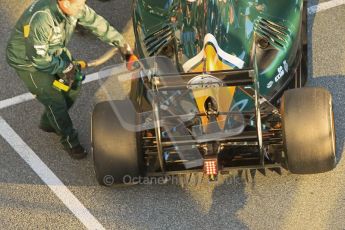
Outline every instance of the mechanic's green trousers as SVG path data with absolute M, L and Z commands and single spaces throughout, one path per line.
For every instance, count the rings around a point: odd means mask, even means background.
M 58 135 L 62 137 L 60 141 L 65 148 L 72 148 L 78 145 L 79 143 L 77 131 L 73 127 L 73 125 L 70 117 L 68 111 L 71 107 L 76 99 L 78 94 L 80 90 L 80 86 L 74 90 L 72 89 L 67 92 L 61 91 L 52 86 L 56 76 L 41 72 L 31 72 L 19 70 L 15 70 L 19 76 L 23 81 L 31 93 L 35 95 L 39 102 L 40 102 L 44 105 L 45 109 L 44 113 L 41 117 L 40 126 L 49 129 L 53 128 Z

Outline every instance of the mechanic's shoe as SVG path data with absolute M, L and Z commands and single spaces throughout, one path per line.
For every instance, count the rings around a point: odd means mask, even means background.
M 41 125 L 39 125 L 39 129 L 40 129 L 45 132 L 52 133 L 56 133 L 55 129 L 51 128 L 52 127 L 48 127 Z
M 80 145 L 79 145 L 75 146 L 76 147 L 66 149 L 66 150 L 69 154 L 71 158 L 76 159 L 82 159 L 86 157 L 87 155 L 87 151 Z

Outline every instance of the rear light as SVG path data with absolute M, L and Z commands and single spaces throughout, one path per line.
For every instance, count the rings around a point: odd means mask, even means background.
M 218 164 L 217 159 L 205 159 L 204 162 L 204 173 L 208 175 L 217 175 L 218 173 Z

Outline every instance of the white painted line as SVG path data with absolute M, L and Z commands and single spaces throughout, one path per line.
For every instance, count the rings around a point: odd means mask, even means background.
M 29 101 L 35 98 L 31 93 L 26 93 L 19 95 L 12 98 L 7 99 L 0 101 L 0 110 L 14 105 L 19 104 L 24 102 Z
M 102 81 L 99 83 L 103 83 L 103 80 L 105 78 L 112 76 L 117 75 L 121 73 L 125 73 L 128 72 L 128 71 L 123 63 L 119 65 L 113 66 L 109 66 L 108 68 L 101 70 L 101 71 L 86 75 L 85 79 L 83 82 L 83 84 L 85 84 L 98 80 L 102 79 Z
M 85 79 L 82 84 L 86 84 L 100 79 L 100 76 L 105 77 L 116 74 L 122 73 L 126 71 L 125 66 L 126 65 L 119 65 L 118 67 L 114 68 L 115 67 L 105 69 L 100 71 L 101 72 L 97 72 L 90 74 L 86 75 Z M 30 93 L 26 93 L 10 98 L 0 101 L 0 110 L 9 107 L 19 104 L 24 102 L 33 100 L 36 97 Z
M 345 4 L 345 0 L 332 0 L 325 2 L 312 6 L 311 5 L 308 9 L 308 14 L 314 14 L 318 12 L 322 11 L 339 6 Z
M 24 102 L 33 100 L 36 97 L 30 93 L 26 93 L 10 98 L 0 101 L 0 110 L 5 108 L 13 106 Z M 99 79 L 99 73 L 97 72 L 87 75 L 86 75 L 85 79 L 83 82 L 83 84 L 89 83 L 90 82 L 95 81 Z
M 48 167 L 33 151 L 20 137 L 8 124 L 1 116 L 0 119 L 0 134 L 11 146 L 20 156 L 34 171 L 43 181 L 78 219 L 84 224 L 87 229 L 105 229 L 98 221 L 72 193 L 52 171 Z
M 87 83 L 95 81 L 99 79 L 99 72 L 97 72 L 90 74 L 86 75 L 85 80 L 84 79 L 83 84 L 87 84 Z

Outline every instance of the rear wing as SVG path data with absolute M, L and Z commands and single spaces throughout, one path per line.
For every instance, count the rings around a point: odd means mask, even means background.
M 172 74 L 168 74 L 154 75 L 151 81 L 144 81 L 148 89 L 152 88 L 153 84 L 155 89 L 164 91 L 169 90 L 173 90 L 186 89 L 190 87 L 197 87 L 199 86 L 207 88 L 208 87 L 214 87 L 218 83 L 220 87 L 233 86 L 240 86 L 253 85 L 255 81 L 255 73 L 254 69 L 243 69 L 241 70 L 237 70 L 215 71 L 203 73 L 203 72 L 184 73 Z M 219 79 L 219 82 L 201 82 L 195 83 L 191 81 L 197 77 L 201 77 L 211 76 Z

